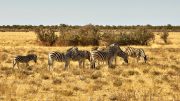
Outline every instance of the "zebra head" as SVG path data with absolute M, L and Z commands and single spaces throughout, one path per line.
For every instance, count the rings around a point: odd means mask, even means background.
M 85 56 L 87 60 L 88 58 L 89 62 L 91 58 L 91 53 L 89 51 L 85 51 Z
M 115 43 L 113 44 L 109 45 L 115 47 L 115 48 L 117 55 L 118 56 L 124 59 L 125 62 L 128 63 L 128 54 L 127 54 L 123 51 L 121 49 L 117 43 Z
M 122 58 L 123 58 L 123 59 L 127 64 L 128 62 L 128 55 L 124 52 L 121 50 L 118 52 L 118 56 Z
M 141 57 L 143 57 L 145 64 L 147 60 L 147 55 L 145 53 L 143 49 L 139 49 L 139 52 L 141 53 L 139 53 Z
M 147 56 L 145 54 L 144 59 L 145 64 L 147 60 Z
M 120 49 L 119 45 L 117 43 L 113 43 L 115 44 L 112 44 L 108 47 L 110 47 L 109 51 L 110 49 L 114 55 L 115 53 L 115 56 L 118 56 L 124 59 L 125 62 L 128 63 L 128 55 Z
M 28 56 L 31 57 L 32 60 L 36 63 L 37 63 L 37 55 L 33 54 L 29 54 Z
M 109 44 L 108 50 L 112 52 L 111 53 L 115 54 L 114 55 L 118 54 L 119 50 L 120 52 L 121 50 L 118 44 L 114 43 L 110 45 Z

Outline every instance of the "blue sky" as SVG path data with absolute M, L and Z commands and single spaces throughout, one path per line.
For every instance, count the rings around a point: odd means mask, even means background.
M 144 25 L 148 24 L 155 25 L 164 25 L 169 24 L 176 25 L 180 25 L 180 0 L 0 0 L 0 25 L 12 25 L 16 24 L 25 25 L 41 25 L 39 24 L 48 25 L 58 25 L 62 23 L 66 24 L 77 25 L 83 25 L 91 23 L 91 24 L 108 25 Z

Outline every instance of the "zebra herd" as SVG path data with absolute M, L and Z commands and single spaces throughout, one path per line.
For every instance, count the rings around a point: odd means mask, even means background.
M 96 68 L 96 63 L 99 62 L 105 62 L 107 63 L 109 68 L 113 66 L 113 61 L 115 61 L 115 66 L 116 64 L 116 58 L 117 56 L 122 58 L 124 61 L 124 62 L 128 63 L 128 57 L 135 57 L 137 58 L 137 62 L 141 59 L 139 58 L 143 58 L 143 59 L 146 64 L 147 58 L 147 57 L 143 49 L 139 48 L 127 47 L 125 51 L 122 51 L 118 44 L 114 43 L 115 44 L 112 44 L 103 49 L 99 49 L 97 48 L 90 50 L 92 51 L 83 50 L 79 50 L 78 47 L 73 47 L 69 48 L 66 52 L 60 52 L 54 51 L 49 53 L 48 56 L 48 70 L 53 70 L 53 67 L 54 61 L 60 62 L 64 62 L 65 64 L 64 69 L 68 69 L 66 68 L 70 67 L 70 61 L 78 61 L 79 65 L 80 68 L 84 67 L 86 58 L 88 60 L 89 60 L 91 69 L 92 68 Z M 27 66 L 29 61 L 33 60 L 36 64 L 37 60 L 37 55 L 35 54 L 30 54 L 26 56 L 19 56 L 21 55 L 16 56 L 13 60 L 13 69 L 17 63 L 17 67 L 19 68 L 19 63 L 26 63 L 26 67 Z

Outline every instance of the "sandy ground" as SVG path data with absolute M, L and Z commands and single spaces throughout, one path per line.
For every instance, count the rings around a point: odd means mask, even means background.
M 132 58 L 129 59 L 130 63 L 126 65 L 121 58 L 118 58 L 118 63 L 116 67 L 112 69 L 107 67 L 105 64 L 100 66 L 95 70 L 89 69 L 89 63 L 90 62 L 86 61 L 86 68 L 79 68 L 77 62 L 71 62 L 70 68 L 66 71 L 63 71 L 64 63 L 60 63 L 56 62 L 52 73 L 47 70 L 47 56 L 49 52 L 54 51 L 58 51 L 62 52 L 66 51 L 70 47 L 46 47 L 38 45 L 36 41 L 36 35 L 32 32 L 0 32 L 0 100 L 11 100 L 15 101 L 24 100 L 32 101 L 37 100 L 56 101 L 107 101 L 111 100 L 124 101 L 176 101 L 180 100 L 180 43 L 180 33 L 175 32 L 171 32 L 169 38 L 169 44 L 164 44 L 157 32 L 155 41 L 149 46 L 132 46 L 135 47 L 140 47 L 144 49 L 148 57 L 148 63 L 144 63 L 141 61 L 137 64 L 136 59 Z M 38 61 L 36 64 L 30 61 L 30 66 L 26 67 L 25 68 L 25 64 L 21 64 L 19 69 L 12 70 L 12 62 L 13 58 L 17 55 L 25 55 L 29 53 L 33 53 L 38 55 Z M 86 47 L 78 47 L 83 50 L 89 50 L 93 47 L 90 46 Z M 127 46 L 121 46 L 122 49 Z

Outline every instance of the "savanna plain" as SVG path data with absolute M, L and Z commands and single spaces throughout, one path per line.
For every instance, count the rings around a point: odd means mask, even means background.
M 55 61 L 54 70 L 49 72 L 47 68 L 48 66 L 48 53 L 52 51 L 57 51 L 64 52 L 70 47 L 49 47 L 38 45 L 35 33 L 31 32 L 0 32 L 0 101 L 6 100 L 17 101 L 108 101 L 112 100 L 121 101 L 180 101 L 180 32 L 170 32 L 168 37 L 169 43 L 165 45 L 160 38 L 159 33 L 155 33 L 155 40 L 148 46 L 131 46 L 134 47 L 139 47 L 144 49 L 148 57 L 147 63 L 144 63 L 141 61 L 137 63 L 135 58 L 129 58 L 129 64 L 124 63 L 122 59 L 118 57 L 117 64 L 115 68 L 108 68 L 106 64 L 103 64 L 96 69 L 90 69 L 90 64 L 87 60 L 84 68 L 79 68 L 78 62 L 71 62 L 69 70 L 63 71 L 64 63 L 56 62 Z M 38 59 L 37 64 L 31 61 L 27 67 L 25 64 L 20 64 L 20 69 L 17 68 L 13 69 L 12 66 L 13 57 L 17 55 L 25 55 L 31 53 L 38 54 Z M 79 49 L 84 50 L 91 50 L 92 46 L 78 46 Z M 123 50 L 128 46 L 119 46 Z

